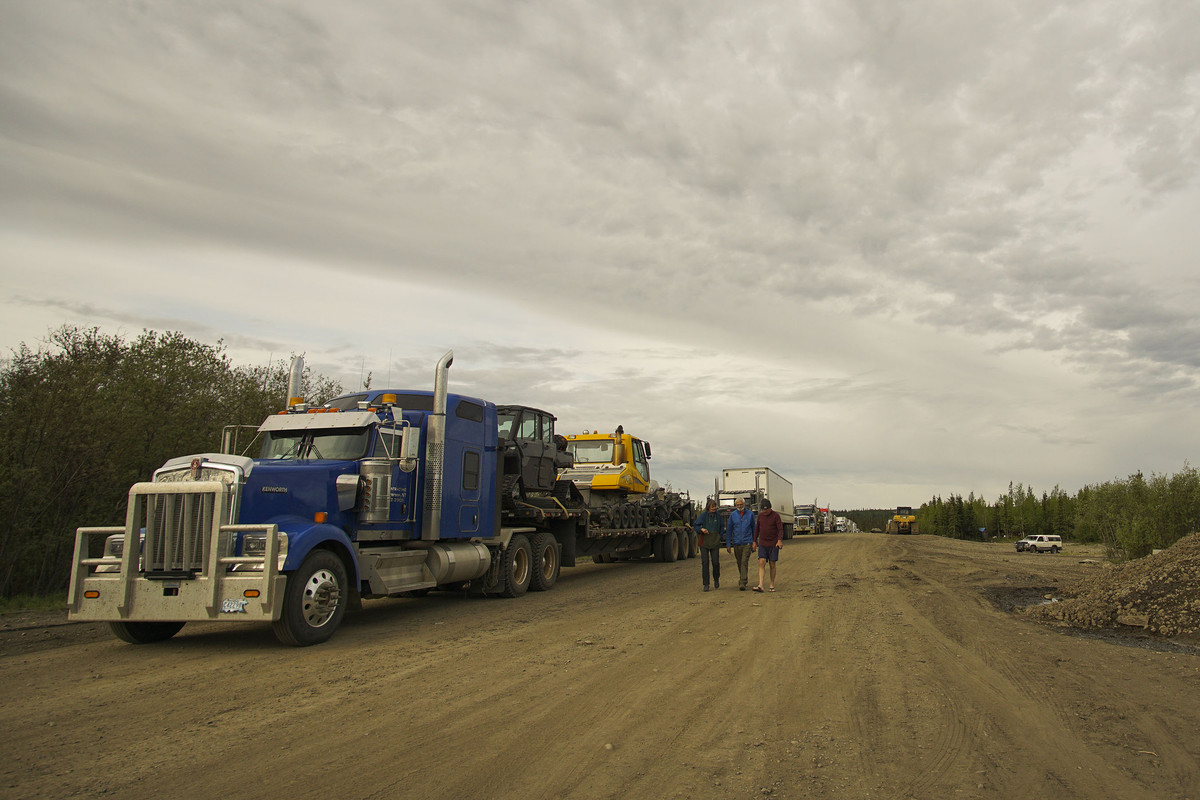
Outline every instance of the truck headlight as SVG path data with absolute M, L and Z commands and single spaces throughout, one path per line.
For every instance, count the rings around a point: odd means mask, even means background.
M 114 534 L 106 538 L 102 558 L 110 563 L 98 565 L 94 569 L 94 574 L 107 573 L 119 573 L 120 565 L 123 554 L 125 538 L 125 534 L 121 534 Z
M 266 549 L 266 534 L 245 534 L 242 539 L 242 555 L 247 556 L 261 556 L 265 555 Z
M 242 536 L 241 543 L 241 555 L 249 557 L 265 557 L 267 542 L 267 533 L 247 533 Z M 288 539 L 286 535 L 276 534 L 279 538 L 278 553 L 278 564 L 281 569 L 285 560 L 288 547 Z M 240 569 L 251 570 L 258 570 L 262 568 L 257 565 L 239 565 Z
M 120 559 L 123 554 L 124 540 L 124 534 L 115 534 L 106 538 L 105 546 L 103 556 L 105 558 L 115 558 Z

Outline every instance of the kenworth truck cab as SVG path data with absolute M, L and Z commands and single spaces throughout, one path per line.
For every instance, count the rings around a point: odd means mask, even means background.
M 528 590 L 550 590 L 563 567 L 589 556 L 596 562 L 650 557 L 667 562 L 694 555 L 695 543 L 690 527 L 640 519 L 624 526 L 594 525 L 592 513 L 569 481 L 556 480 L 555 471 L 571 463 L 563 439 L 554 434 L 554 415 L 527 406 L 504 406 L 447 391 L 447 375 L 454 356 L 448 352 L 437 365 L 433 391 L 375 390 L 342 396 L 314 409 L 289 390 L 288 410 L 270 417 L 256 429 L 261 446 L 255 458 L 229 453 L 202 453 L 171 459 L 150 480 L 131 487 L 125 526 L 78 528 L 68 598 L 69 619 L 109 622 L 116 636 L 135 645 L 169 639 L 189 621 L 269 621 L 283 643 L 308 646 L 332 637 L 346 612 L 364 598 L 417 596 L 435 588 L 516 597 Z

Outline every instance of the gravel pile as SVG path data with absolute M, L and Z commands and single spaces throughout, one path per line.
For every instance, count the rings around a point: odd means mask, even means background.
M 1089 629 L 1115 628 L 1123 626 L 1138 627 L 1155 634 L 1168 637 L 1200 634 L 1200 533 L 1191 533 L 1162 552 L 1109 568 L 1074 588 L 1069 598 L 1057 602 L 1025 608 L 1022 612 L 1033 618 Z

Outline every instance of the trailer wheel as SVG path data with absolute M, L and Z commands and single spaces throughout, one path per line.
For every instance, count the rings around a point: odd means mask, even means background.
M 693 531 L 689 531 L 687 535 L 688 539 L 688 559 L 698 557 L 698 535 Z
M 676 561 L 678 556 L 678 550 L 677 537 L 675 533 L 662 534 L 655 537 L 654 548 L 655 560 L 664 563 L 672 563 Z
M 535 535 L 531 542 L 532 563 L 531 576 L 529 587 L 530 591 L 545 591 L 551 589 L 555 584 L 559 575 L 561 564 L 558 544 L 554 536 L 548 533 L 543 532 Z
M 513 598 L 523 595 L 529 587 L 532 575 L 532 552 L 529 540 L 523 535 L 519 534 L 513 536 L 502 556 L 502 568 L 503 587 L 501 591 L 502 596 Z
M 681 530 L 675 532 L 677 559 L 681 561 L 688 559 L 688 537 L 685 531 Z
M 296 646 L 308 646 L 326 641 L 334 634 L 344 615 L 347 604 L 347 579 L 345 567 L 339 557 L 326 550 L 314 550 L 304 560 L 299 569 L 289 576 L 286 585 L 281 616 L 273 624 L 274 633 L 281 643 Z
M 109 622 L 110 628 L 116 637 L 130 644 L 148 644 L 169 639 L 185 626 L 185 622 Z

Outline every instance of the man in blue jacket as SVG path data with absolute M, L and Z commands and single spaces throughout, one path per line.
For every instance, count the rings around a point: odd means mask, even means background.
M 735 508 L 727 523 L 725 536 L 727 552 L 734 552 L 739 571 L 739 591 L 745 591 L 748 584 L 748 566 L 753 546 L 755 523 L 755 515 L 745 507 L 745 501 L 739 497 L 735 502 Z

